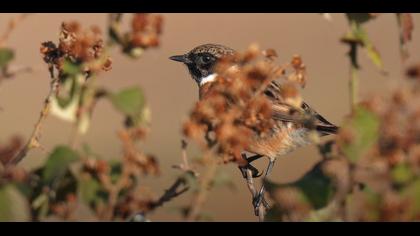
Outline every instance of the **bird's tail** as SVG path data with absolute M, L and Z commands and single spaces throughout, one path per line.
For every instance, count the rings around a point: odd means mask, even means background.
M 318 125 L 316 128 L 317 131 L 321 133 L 321 135 L 325 136 L 323 135 L 336 134 L 338 131 L 339 127 L 338 127 L 334 125 Z

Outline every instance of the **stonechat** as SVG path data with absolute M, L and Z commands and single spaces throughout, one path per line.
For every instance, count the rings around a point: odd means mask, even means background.
M 337 133 L 338 127 L 331 123 L 313 109 L 307 103 L 302 102 L 301 108 L 305 113 L 310 115 L 314 121 L 309 129 L 301 120 L 289 114 L 291 107 L 287 105 L 281 95 L 281 85 L 275 81 L 271 81 L 265 90 L 264 95 L 271 101 L 272 117 L 276 124 L 272 130 L 270 135 L 262 138 L 258 136 L 254 137 L 250 145 L 244 150 L 257 155 L 247 158 L 248 163 L 249 163 L 261 157 L 266 156 L 269 160 L 269 164 L 265 173 L 264 178 L 268 176 L 272 170 L 276 158 L 291 152 L 301 147 L 311 143 L 310 133 L 313 129 L 321 136 Z M 215 69 L 216 64 L 224 57 L 235 55 L 236 51 L 226 46 L 215 44 L 205 44 L 194 48 L 186 54 L 173 56 L 169 59 L 180 62 L 186 65 L 192 78 L 197 84 L 199 88 L 200 98 L 202 98 L 203 88 L 210 83 L 214 82 L 217 76 Z M 267 204 L 263 201 L 264 189 L 263 185 L 253 202 L 255 208 L 258 208 L 261 203 Z M 258 170 L 249 164 L 246 168 L 253 170 L 253 177 L 258 177 Z M 245 178 L 245 171 L 244 167 L 240 168 Z

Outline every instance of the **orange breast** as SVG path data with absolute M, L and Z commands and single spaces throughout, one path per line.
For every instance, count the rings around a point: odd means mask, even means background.
M 295 150 L 300 147 L 301 147 L 310 143 L 309 139 L 307 135 L 308 133 L 306 129 L 302 128 L 291 127 L 281 126 L 280 128 L 275 130 L 272 135 L 265 137 L 261 137 L 255 136 L 252 143 L 246 150 L 246 151 L 262 155 L 269 157 L 274 158 L 284 155 Z

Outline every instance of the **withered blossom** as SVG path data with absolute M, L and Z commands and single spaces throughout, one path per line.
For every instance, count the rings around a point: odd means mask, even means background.
M 131 24 L 132 33 L 128 35 L 128 37 L 132 47 L 139 47 L 144 48 L 155 47 L 159 46 L 160 42 L 159 40 L 159 36 L 162 32 L 163 18 L 161 15 L 154 14 L 138 13 L 133 16 Z
M 63 22 L 61 26 L 58 46 L 54 43 L 50 41 L 42 43 L 40 50 L 41 53 L 45 62 L 54 67 L 61 75 L 63 72 L 63 67 L 66 60 L 76 65 L 80 65 L 84 73 L 93 73 L 98 72 L 101 70 L 107 71 L 111 69 L 112 60 L 104 53 L 104 44 L 101 31 L 98 27 L 94 26 L 88 29 L 83 29 L 78 22 Z

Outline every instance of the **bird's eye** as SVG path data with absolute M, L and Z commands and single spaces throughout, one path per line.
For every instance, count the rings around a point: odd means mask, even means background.
M 203 56 L 202 58 L 202 62 L 205 64 L 209 63 L 210 61 L 211 63 L 212 58 L 209 56 Z

